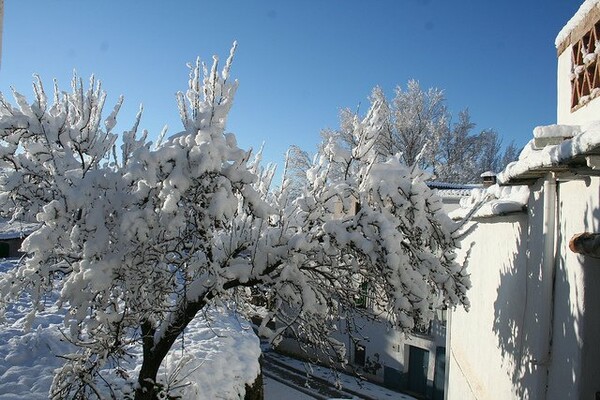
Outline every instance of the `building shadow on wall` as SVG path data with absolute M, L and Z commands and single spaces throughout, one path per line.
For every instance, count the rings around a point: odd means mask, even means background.
M 600 368 L 598 368 L 598 360 L 600 360 L 600 346 L 598 346 L 598 337 L 600 330 L 600 258 L 579 255 L 578 258 L 582 263 L 584 278 L 584 303 L 585 317 L 582 336 L 582 343 L 584 347 L 581 363 L 582 372 L 582 386 L 580 398 L 598 398 L 600 391 Z M 591 211 L 588 204 L 584 217 L 584 226 L 586 232 L 591 232 L 600 233 L 600 207 L 596 207 Z M 600 187 L 597 195 L 600 199 Z M 591 221 L 587 216 L 592 215 Z M 571 232 L 575 234 L 580 232 Z
M 503 360 L 503 368 L 507 373 L 512 382 L 513 391 L 516 398 L 545 397 L 539 390 L 544 390 L 541 386 L 547 377 L 552 354 L 544 354 L 542 340 L 551 340 L 550 345 L 558 343 L 577 343 L 576 325 L 579 317 L 573 314 L 574 305 L 570 301 L 571 290 L 565 267 L 564 258 L 557 258 L 554 269 L 553 296 L 554 300 L 542 301 L 542 266 L 540 254 L 542 248 L 535 245 L 534 236 L 544 239 L 541 227 L 532 227 L 527 232 L 527 224 L 522 222 L 517 237 L 516 253 L 506 260 L 500 272 L 500 280 L 494 304 L 494 314 L 493 329 Z M 573 377 L 573 385 L 577 377 L 576 366 L 572 357 L 565 356 L 560 362 L 564 375 Z M 545 330 L 539 319 L 544 317 L 542 307 L 554 307 L 552 328 Z M 564 248 L 564 238 L 559 235 L 556 248 Z M 573 388 L 564 387 L 565 393 L 574 398 Z

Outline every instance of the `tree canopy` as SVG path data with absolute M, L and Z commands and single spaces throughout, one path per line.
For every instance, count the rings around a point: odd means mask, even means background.
M 133 379 L 123 370 L 123 385 L 130 384 L 135 399 L 154 399 L 165 396 L 157 376 L 162 361 L 193 319 L 212 304 L 222 304 L 248 316 L 253 311 L 252 292 L 259 291 L 269 299 L 259 332 L 274 341 L 289 328 L 326 353 L 343 358 L 345 349 L 331 336 L 337 328 L 332 317 L 351 307 L 363 281 L 377 289 L 380 306 L 390 323 L 404 331 L 429 322 L 438 308 L 469 305 L 465 294 L 470 284 L 465 269 L 455 261 L 454 225 L 442 211 L 440 199 L 424 185 L 428 174 L 393 157 L 385 157 L 375 148 L 386 120 L 384 105 L 375 102 L 364 119 L 354 118 L 347 126 L 352 142 L 345 147 L 330 139 L 308 169 L 307 186 L 291 190 L 288 174 L 279 190 L 270 189 L 274 170 L 261 168 L 260 157 L 238 147 L 234 134 L 226 132 L 226 121 L 238 84 L 229 77 L 235 46 L 221 71 L 216 58 L 210 68 L 198 62 L 191 69 L 188 90 L 177 97 L 184 130 L 156 143 L 148 141 L 146 132 L 139 132 L 141 112 L 130 130 L 119 135 L 113 132 L 122 98 L 102 123 L 106 95 L 93 77 L 87 90 L 80 79 L 74 77 L 70 92 L 62 92 L 55 84 L 53 100 L 49 100 L 41 81 L 34 82 L 34 102 L 14 91 L 15 105 L 0 96 L 0 208 L 2 215 L 16 221 L 37 221 L 41 226 L 24 241 L 22 249 L 26 253 L 16 269 L 0 276 L 0 299 L 3 310 L 23 295 L 30 296 L 30 318 L 46 306 L 49 292 L 57 293 L 55 303 L 67 310 L 63 334 L 79 350 L 64 355 L 65 365 L 57 371 L 50 394 L 61 399 L 102 397 L 105 368 L 117 368 L 133 346 L 143 348 L 143 360 Z M 277 330 L 269 329 L 266 323 L 277 318 Z

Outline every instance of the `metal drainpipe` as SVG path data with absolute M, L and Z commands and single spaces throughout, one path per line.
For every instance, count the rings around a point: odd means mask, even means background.
M 542 260 L 541 290 L 542 300 L 540 315 L 540 342 L 539 353 L 533 356 L 539 358 L 531 360 L 533 364 L 541 367 L 540 389 L 537 393 L 544 394 L 540 398 L 545 399 L 548 391 L 548 377 L 551 357 L 552 327 L 553 322 L 552 319 L 554 304 L 554 278 L 555 256 L 556 223 L 557 213 L 557 182 L 555 173 L 551 172 L 546 175 L 543 187 L 543 237 L 544 242 Z

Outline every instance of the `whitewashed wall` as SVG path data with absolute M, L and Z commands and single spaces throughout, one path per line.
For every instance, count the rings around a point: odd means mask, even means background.
M 472 305 L 469 313 L 459 310 L 452 313 L 450 326 L 448 399 L 593 399 L 600 390 L 600 347 L 597 342 L 600 329 L 600 261 L 577 255 L 568 250 L 568 241 L 575 233 L 600 231 L 600 177 L 557 182 L 558 207 L 556 218 L 556 260 L 554 264 L 554 296 L 544 297 L 544 287 L 552 283 L 552 276 L 543 272 L 544 247 L 543 216 L 543 180 L 532 186 L 528 212 L 480 220 L 462 243 L 462 255 L 470 250 L 469 267 L 473 286 L 469 294 Z M 545 324 L 545 318 L 552 318 L 551 323 Z
M 551 278 L 543 273 L 543 259 L 544 238 L 543 229 L 543 180 L 532 186 L 527 212 L 489 218 L 477 221 L 472 232 L 461 242 L 461 251 L 465 254 L 470 251 L 468 264 L 473 286 L 468 295 L 473 306 L 468 313 L 460 310 L 452 314 L 451 323 L 450 348 L 449 399 L 475 398 L 480 399 L 534 399 L 543 398 L 547 357 L 550 335 L 549 317 L 550 301 L 543 296 L 545 285 L 552 285 Z
M 511 372 L 515 367 L 515 362 L 505 355 L 506 349 L 501 348 L 500 341 L 506 347 L 512 341 L 498 336 L 510 334 L 517 327 L 502 320 L 505 316 L 517 317 L 523 314 L 522 307 L 525 302 L 525 269 L 521 267 L 525 264 L 526 256 L 522 249 L 522 243 L 518 240 L 527 229 L 526 214 L 514 214 L 509 216 L 480 221 L 469 236 L 463 240 L 462 255 L 470 251 L 468 267 L 472 282 L 472 287 L 468 294 L 472 304 L 469 312 L 459 309 L 451 313 L 450 334 L 450 345 L 447 351 L 449 368 L 448 399 L 511 399 L 513 387 Z M 507 281 L 512 282 L 499 291 L 501 284 Z M 499 317 L 495 311 L 498 308 L 502 309 Z
M 585 180 L 579 180 L 560 182 L 558 187 L 559 209 L 559 224 L 558 251 L 556 274 L 556 286 L 554 307 L 553 343 L 548 384 L 548 399 L 594 399 L 600 390 L 600 347 L 598 343 L 600 336 L 600 260 L 572 253 L 568 248 L 568 242 L 575 234 L 583 232 L 600 232 L 600 178 L 594 177 Z

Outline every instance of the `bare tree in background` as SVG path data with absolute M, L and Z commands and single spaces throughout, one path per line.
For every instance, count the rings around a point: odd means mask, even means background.
M 436 140 L 446 129 L 448 112 L 446 108 L 444 95 L 442 90 L 433 87 L 423 92 L 417 80 L 410 80 L 405 91 L 398 85 L 395 96 L 392 101 L 391 124 L 392 130 L 389 154 L 401 153 L 403 161 L 408 165 L 418 165 L 422 167 L 430 167 L 431 158 Z
M 381 88 L 375 86 L 369 99 L 371 106 L 378 110 L 376 126 L 378 130 L 377 140 L 373 145 L 380 160 L 398 154 L 405 164 L 433 172 L 436 180 L 459 183 L 472 183 L 479 182 L 481 173 L 488 171 L 499 172 L 511 161 L 516 160 L 517 150 L 513 142 L 503 150 L 502 141 L 498 133 L 492 129 L 486 129 L 477 133 L 475 130 L 476 124 L 472 122 L 468 109 L 459 112 L 457 122 L 453 123 L 445 102 L 443 91 L 433 87 L 424 91 L 416 80 L 410 80 L 405 91 L 400 87 L 396 87 L 396 95 L 389 104 Z M 362 119 L 358 112 L 344 108 L 340 113 L 340 126 L 337 130 L 327 129 L 320 133 L 323 139 L 319 152 L 331 141 L 335 142 L 339 150 L 349 151 L 357 145 L 355 131 L 360 128 L 358 124 Z M 297 146 L 289 155 L 289 162 L 296 167 L 304 166 L 295 170 L 291 180 L 300 176 L 301 169 L 307 170 L 305 161 L 293 159 L 302 155 Z M 342 175 L 348 167 L 332 162 L 332 176 Z
M 293 145 L 288 150 L 286 156 L 286 163 L 284 168 L 289 179 L 289 184 L 288 189 L 290 198 L 297 198 L 303 191 L 307 184 L 306 172 L 311 167 L 311 158 L 307 151 L 302 150 L 299 146 Z
M 475 125 L 471 120 L 467 109 L 459 113 L 458 122 L 452 125 L 448 124 L 441 134 L 437 139 L 433 162 L 433 169 L 437 180 L 449 182 L 471 182 L 476 181 L 478 176 L 482 171 L 478 173 L 477 156 L 481 150 L 480 142 L 477 136 L 470 134 Z

